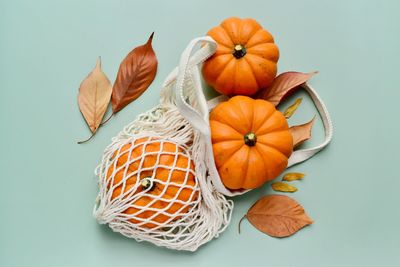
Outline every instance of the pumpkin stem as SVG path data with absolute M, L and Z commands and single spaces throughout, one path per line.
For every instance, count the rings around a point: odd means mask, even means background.
M 240 59 L 241 57 L 245 56 L 247 52 L 245 47 L 243 45 L 239 44 L 238 44 L 234 46 L 234 49 L 232 53 L 233 55 L 236 59 Z
M 247 133 L 244 137 L 244 141 L 246 145 L 250 146 L 254 146 L 256 144 L 257 140 L 257 135 L 256 137 L 255 133 L 251 132 L 249 133 Z
M 150 177 L 146 177 L 141 180 L 141 185 L 143 190 L 152 190 L 155 184 L 154 183 L 152 178 Z

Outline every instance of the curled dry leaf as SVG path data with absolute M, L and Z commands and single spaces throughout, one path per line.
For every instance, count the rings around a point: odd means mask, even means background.
M 287 173 L 283 176 L 282 181 L 291 181 L 300 180 L 304 178 L 305 176 L 305 174 L 303 173 L 294 172 L 292 173 Z
M 307 73 L 295 72 L 286 72 L 277 76 L 269 87 L 262 90 L 257 94 L 256 98 L 264 99 L 272 103 L 276 106 L 281 102 L 284 97 L 295 90 L 301 85 L 309 80 L 313 76 L 318 72 Z
M 306 214 L 304 209 L 296 200 L 284 195 L 269 195 L 261 198 L 251 207 L 245 216 L 253 226 L 264 233 L 274 237 L 286 237 L 295 233 L 304 227 L 313 223 L 312 219 Z M 239 225 L 239 232 L 240 230 L 240 223 Z
M 146 43 L 133 49 L 125 58 L 121 63 L 118 72 L 116 80 L 113 87 L 112 98 L 112 104 L 113 114 L 118 112 L 131 102 L 136 99 L 150 86 L 156 75 L 158 62 L 154 51 L 152 47 L 152 40 L 155 32 L 153 32 Z
M 287 192 L 296 192 L 297 190 L 297 188 L 295 186 L 287 184 L 288 183 L 280 182 L 275 182 L 271 184 L 271 186 L 274 191 Z
M 289 118 L 295 113 L 302 101 L 302 98 L 297 98 L 295 102 L 286 109 L 283 114 L 287 119 Z
M 307 140 L 311 137 L 311 132 L 313 124 L 315 120 L 315 115 L 314 118 L 310 121 L 304 124 L 290 127 L 289 130 L 292 135 L 293 139 L 293 146 L 295 147 Z
M 78 103 L 80 110 L 86 121 L 92 133 L 92 137 L 97 130 L 100 124 L 105 113 L 111 97 L 112 89 L 110 82 L 104 73 L 101 69 L 101 62 L 100 58 L 99 58 L 94 69 L 83 81 L 80 86 L 79 90 L 78 99 Z

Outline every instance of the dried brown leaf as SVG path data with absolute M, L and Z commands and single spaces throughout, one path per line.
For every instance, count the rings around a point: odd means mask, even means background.
M 269 195 L 261 198 L 250 208 L 246 215 L 247 218 L 253 226 L 264 233 L 274 237 L 286 237 L 292 235 L 304 227 L 313 223 L 312 219 L 306 214 L 304 209 L 296 200 L 284 195 Z
M 302 98 L 297 98 L 295 102 L 286 109 L 283 114 L 287 119 L 291 117 L 296 111 L 300 105 L 302 101 Z
M 110 82 L 104 73 L 101 69 L 101 62 L 100 58 L 99 58 L 94 69 L 83 81 L 80 86 L 79 90 L 78 99 L 78 103 L 80 110 L 86 121 L 93 135 L 97 130 L 106 111 L 108 104 L 109 104 L 112 91 L 112 87 Z
M 283 182 L 279 182 L 279 181 L 271 184 L 271 186 L 274 191 L 287 192 L 296 192 L 297 190 L 298 189 L 294 186 Z
M 283 176 L 282 181 L 291 181 L 300 180 L 304 178 L 305 176 L 305 174 L 303 173 L 294 172 L 292 173 L 287 173 Z
M 156 75 L 158 62 L 154 51 L 152 47 L 153 32 L 146 43 L 133 49 L 125 58 L 121 63 L 119 69 L 116 80 L 113 87 L 112 100 L 113 114 L 118 112 L 131 102 L 138 98 L 150 85 L 154 79 Z
M 269 87 L 264 89 L 257 94 L 257 98 L 264 99 L 272 103 L 276 106 L 281 102 L 284 97 L 293 92 L 301 85 L 309 80 L 313 76 L 318 72 L 307 73 L 295 72 L 286 72 L 277 76 Z
M 295 147 L 307 140 L 310 139 L 312 127 L 315 120 L 315 115 L 314 118 L 308 122 L 304 124 L 290 127 L 289 130 L 293 138 L 293 147 Z

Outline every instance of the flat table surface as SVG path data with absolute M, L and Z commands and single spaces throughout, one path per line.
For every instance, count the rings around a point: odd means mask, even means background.
M 399 109 L 400 94 L 399 55 L 400 41 L 400 1 L 327 1 L 313 0 L 291 1 L 250 0 L 242 1 L 180 1 L 176 0 L 162 1 L 145 0 L 141 1 L 44 1 L 0 0 L 0 266 L 97 266 L 314 266 L 400 266 L 400 242 Z M 282 239 L 273 238 L 263 234 L 244 221 L 241 235 L 237 231 L 237 223 L 253 202 L 263 195 L 273 193 L 269 184 L 242 196 L 234 198 L 235 204 L 231 225 L 224 233 L 194 253 L 173 251 L 126 238 L 97 223 L 91 214 L 98 190 L 94 170 L 111 138 L 138 115 L 157 104 L 161 85 L 166 76 L 178 63 L 180 54 L 191 39 L 203 34 L 229 16 L 253 17 L 273 34 L 280 49 L 279 72 L 292 70 L 305 72 L 320 71 L 310 82 L 326 102 L 335 126 L 334 139 L 330 146 L 312 159 L 290 170 L 307 173 L 305 180 L 293 183 L 300 189 L 291 196 L 301 203 L 315 222 L 291 237 Z M 102 56 L 103 70 L 113 82 L 120 62 L 132 48 L 145 42 L 153 30 L 155 34 L 153 43 L 159 62 L 157 77 L 151 86 L 139 99 L 128 106 L 103 127 L 91 141 L 81 146 L 75 143 L 90 134 L 77 106 L 77 94 L 79 85 L 93 67 L 98 56 Z M 300 92 L 291 99 L 301 96 L 305 99 L 296 114 L 290 120 L 291 125 L 307 122 L 317 112 L 306 94 Z M 323 127 L 318 117 L 313 133 L 313 138 L 305 147 L 315 145 L 323 141 Z

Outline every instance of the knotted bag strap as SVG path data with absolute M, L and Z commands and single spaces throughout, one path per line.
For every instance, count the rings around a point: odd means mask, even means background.
M 182 116 L 186 118 L 191 125 L 205 137 L 210 138 L 210 132 L 208 118 L 209 111 L 208 110 L 207 102 L 204 95 L 202 86 L 201 86 L 199 69 L 198 65 L 204 61 L 214 53 L 217 45 L 211 37 L 200 37 L 192 40 L 182 54 L 178 68 L 175 89 L 176 105 Z M 186 79 L 192 79 L 196 95 L 198 110 L 197 110 L 190 104 L 186 101 L 184 84 Z M 192 57 L 192 54 L 197 44 L 201 44 L 203 45 Z
M 209 177 L 217 191 L 228 196 L 232 195 L 230 191 L 225 188 L 220 178 L 215 165 L 211 140 L 211 135 L 209 123 L 209 111 L 206 98 L 205 98 L 201 82 L 199 65 L 214 53 L 217 46 L 215 42 L 212 38 L 207 36 L 194 39 L 189 44 L 183 53 L 181 57 L 179 65 L 167 78 L 163 86 L 166 87 L 176 79 L 175 88 L 176 105 L 182 116 L 186 118 L 189 123 L 201 134 L 205 147 L 205 159 L 208 170 Z M 184 92 L 186 79 L 191 79 L 193 83 L 196 96 L 196 109 L 190 104 L 186 100 Z M 197 44 L 202 44 L 201 48 L 192 55 L 193 52 Z
M 323 142 L 315 147 L 297 150 L 294 151 L 289 159 L 288 168 L 294 165 L 302 162 L 312 157 L 317 153 L 327 146 L 331 142 L 333 135 L 333 124 L 330 116 L 325 104 L 313 88 L 307 84 L 304 84 L 302 87 L 310 96 L 319 113 L 322 120 L 325 132 L 325 137 Z

